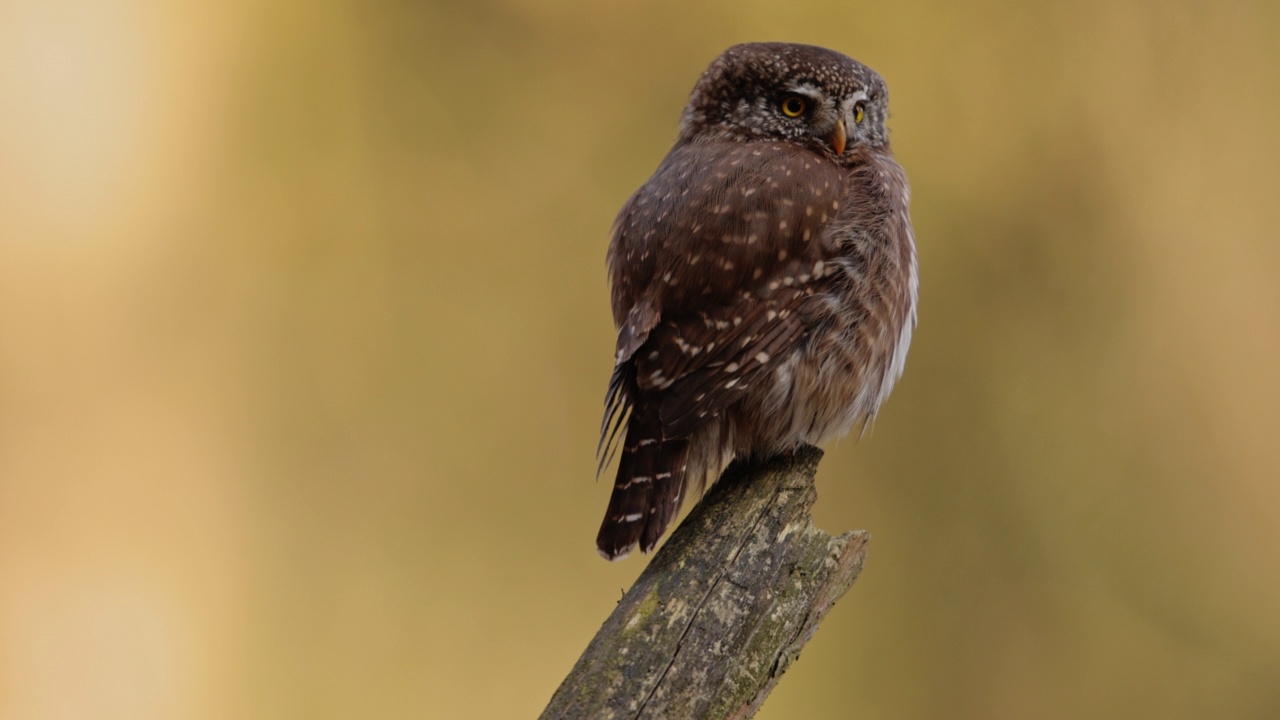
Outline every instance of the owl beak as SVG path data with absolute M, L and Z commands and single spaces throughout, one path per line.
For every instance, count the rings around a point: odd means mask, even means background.
M 842 118 L 837 123 L 829 138 L 832 147 L 837 155 L 842 155 L 846 146 L 847 138 L 845 124 Z

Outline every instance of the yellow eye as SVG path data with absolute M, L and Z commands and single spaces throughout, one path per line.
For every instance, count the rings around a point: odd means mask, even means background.
M 855 104 L 854 113 L 854 117 L 855 123 L 859 124 L 864 120 L 865 114 L 864 107 L 862 103 Z
M 784 99 L 780 106 L 783 113 L 789 117 L 797 117 L 801 115 L 805 112 L 807 105 L 804 99 L 798 96 L 792 95 Z

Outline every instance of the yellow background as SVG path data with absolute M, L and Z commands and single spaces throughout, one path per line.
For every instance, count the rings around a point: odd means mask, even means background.
M 593 481 L 593 452 L 612 347 L 603 259 L 611 217 L 669 148 L 684 99 L 701 69 L 726 45 L 745 40 L 801 40 L 842 50 L 881 71 L 891 86 L 895 151 L 911 176 L 922 271 L 920 323 L 904 378 L 868 438 L 832 447 L 820 470 L 819 524 L 874 533 L 868 567 L 761 712 L 760 718 L 1280 718 L 1280 80 L 1280 10 L 1274 2 L 846 2 L 501 0 L 444 2 L 148 2 L 144 0 L 8 0 L 0 5 L 0 718 L 515 718 L 535 716 L 645 559 L 605 564 L 591 546 L 610 483 Z

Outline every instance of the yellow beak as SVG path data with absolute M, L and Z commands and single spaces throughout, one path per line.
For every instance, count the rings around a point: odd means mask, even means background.
M 831 145 L 837 155 L 842 155 L 846 146 L 847 138 L 844 120 L 839 120 L 830 137 Z

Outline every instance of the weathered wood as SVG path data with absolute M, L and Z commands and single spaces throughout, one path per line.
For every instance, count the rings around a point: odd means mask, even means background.
M 748 718 L 753 716 L 832 606 L 852 584 L 863 566 L 869 534 L 859 531 L 833 537 L 813 526 L 809 512 L 816 499 L 814 477 L 822 451 L 806 446 L 789 458 L 778 458 L 763 465 L 731 467 L 660 550 L 593 639 L 541 716 L 544 720 L 701 718 Z

